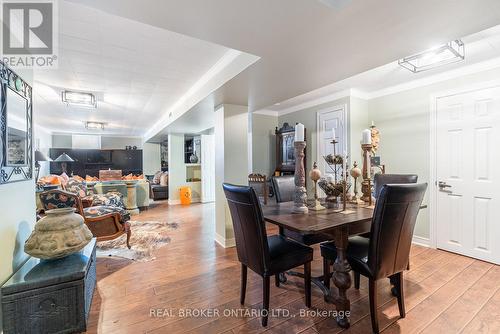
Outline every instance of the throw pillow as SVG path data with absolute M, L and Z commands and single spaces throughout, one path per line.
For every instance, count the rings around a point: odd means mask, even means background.
M 159 184 L 160 182 L 160 178 L 163 173 L 160 171 L 159 171 L 155 173 L 152 181 L 153 184 Z
M 167 186 L 168 184 L 168 174 L 166 171 L 164 174 L 163 172 L 161 176 L 160 177 L 160 185 L 163 186 Z

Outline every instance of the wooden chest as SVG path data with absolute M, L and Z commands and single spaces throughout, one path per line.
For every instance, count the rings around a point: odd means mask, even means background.
M 102 181 L 112 181 L 121 180 L 122 176 L 122 170 L 100 170 L 99 173 L 99 180 Z
M 96 282 L 96 270 L 95 251 L 96 239 L 94 238 L 81 252 L 56 260 L 42 260 L 31 258 L 1 287 L 1 300 L 2 306 L 3 328 L 5 334 L 14 333 L 78 333 L 86 330 L 86 326 Z

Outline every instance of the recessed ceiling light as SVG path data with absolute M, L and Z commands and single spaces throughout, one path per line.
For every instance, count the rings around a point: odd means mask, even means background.
M 399 60 L 398 64 L 407 69 L 415 73 L 431 69 L 440 66 L 461 61 L 465 59 L 465 50 L 464 43 L 460 40 L 455 40 L 443 45 L 428 50 Z
M 105 123 L 99 122 L 95 122 L 89 121 L 85 123 L 85 126 L 87 130 L 104 130 Z
M 62 102 L 63 102 L 69 105 L 73 105 L 81 107 L 93 108 L 97 108 L 97 103 L 95 95 L 91 93 L 83 92 L 75 92 L 66 90 L 62 92 Z

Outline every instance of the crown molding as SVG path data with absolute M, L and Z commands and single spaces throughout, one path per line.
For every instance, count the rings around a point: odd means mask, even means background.
M 279 116 L 279 112 L 274 110 L 262 109 L 254 112 L 252 113 L 257 114 L 269 116 L 277 117 Z

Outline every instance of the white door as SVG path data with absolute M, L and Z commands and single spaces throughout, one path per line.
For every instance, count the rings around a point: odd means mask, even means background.
M 318 131 L 317 136 L 317 144 L 318 142 L 317 151 L 318 167 L 324 176 L 327 173 L 333 173 L 333 172 L 324 161 L 323 156 L 334 153 L 332 142 L 332 128 L 334 128 L 336 133 L 336 139 L 338 142 L 335 149 L 337 154 L 344 154 L 347 150 L 346 116 L 346 105 L 336 107 L 318 112 L 317 115 L 317 127 Z M 307 166 L 309 171 L 313 163 L 314 162 L 309 162 L 311 166 Z
M 500 264 L 500 221 L 498 211 L 500 207 L 500 150 L 498 146 L 500 142 L 500 88 L 490 88 L 446 97 L 438 98 L 436 102 L 436 164 L 436 174 L 438 183 L 436 208 L 437 212 L 437 247 L 443 249 L 480 259 Z
M 201 135 L 201 173 L 202 171 L 201 182 L 201 199 L 202 203 L 213 202 L 215 201 L 215 144 L 214 135 Z

